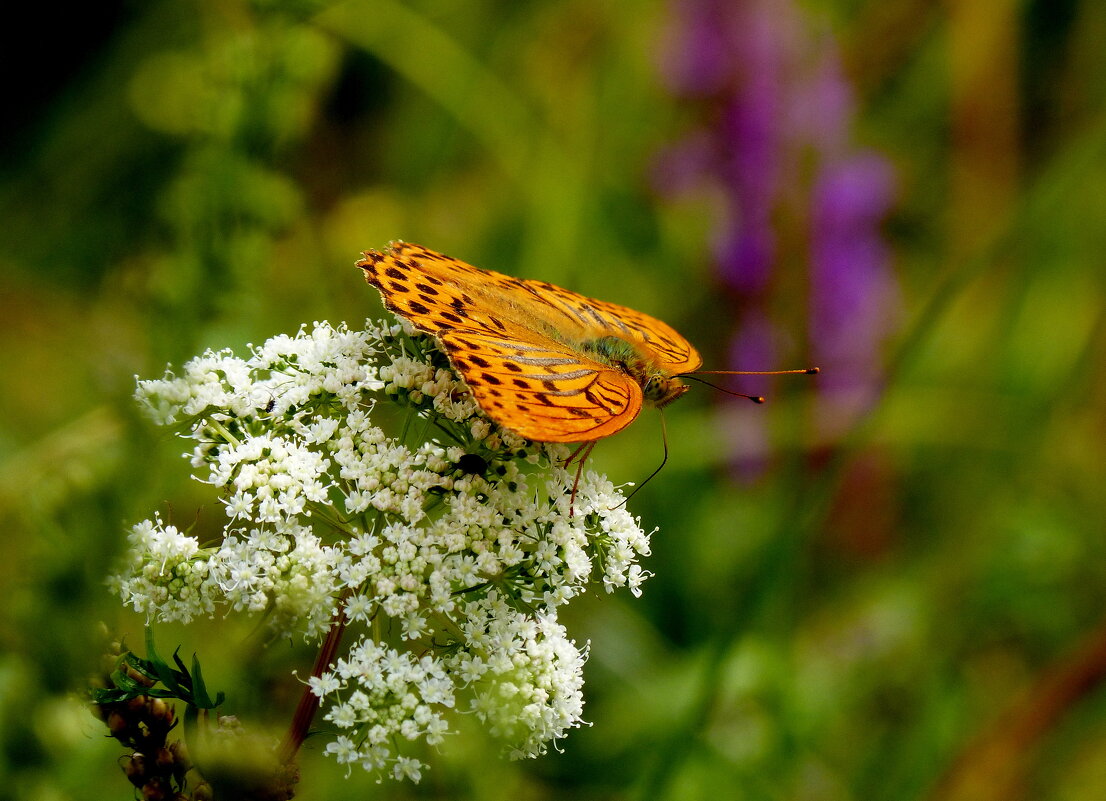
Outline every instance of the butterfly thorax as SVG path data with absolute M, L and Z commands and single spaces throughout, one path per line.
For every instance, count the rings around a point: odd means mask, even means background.
M 607 335 L 584 341 L 580 345 L 581 349 L 598 360 L 619 368 L 634 379 L 641 386 L 644 399 L 647 403 L 659 408 L 666 406 L 684 394 L 690 388 L 679 379 L 657 365 L 654 360 L 644 353 L 632 342 L 612 335 Z

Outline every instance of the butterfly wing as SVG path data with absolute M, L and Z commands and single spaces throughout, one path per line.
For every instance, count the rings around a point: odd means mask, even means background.
M 538 330 L 557 339 L 584 340 L 606 335 L 616 336 L 634 343 L 662 368 L 675 375 L 696 370 L 703 361 L 694 347 L 668 324 L 639 311 L 579 294 L 546 282 L 514 278 L 494 271 L 481 269 L 415 244 L 396 242 L 385 253 L 367 252 L 358 265 L 365 270 L 367 280 L 381 291 L 387 308 L 408 318 L 418 329 L 434 334 L 457 327 L 475 328 L 493 334 L 506 334 L 514 323 L 522 322 L 527 330 Z
M 435 335 L 457 329 L 482 331 L 491 335 L 529 337 L 534 335 L 535 316 L 531 307 L 535 301 L 522 281 L 493 271 L 483 270 L 414 244 L 398 242 L 382 253 L 369 250 L 357 265 L 365 271 L 366 281 L 380 289 L 386 308 L 407 318 L 419 330 Z
M 527 439 L 548 442 L 579 442 L 595 440 L 616 433 L 634 420 L 640 411 L 643 397 L 641 387 L 625 373 L 584 357 L 553 341 L 541 341 L 537 336 L 526 342 L 469 330 L 456 330 L 438 334 L 440 340 L 482 409 L 501 425 Z
M 578 338 L 586 332 L 577 314 L 558 308 L 551 312 L 538 282 L 526 282 L 492 271 L 482 270 L 417 245 L 395 242 L 386 253 L 369 252 L 356 264 L 364 270 L 368 282 L 380 289 L 386 308 L 408 319 L 416 328 L 437 337 L 485 412 L 501 425 L 528 439 L 550 442 L 583 442 L 609 436 L 629 424 L 639 413 L 642 403 L 642 389 L 629 375 L 585 356 L 556 334 L 566 328 Z
M 633 343 L 660 367 L 675 375 L 695 371 L 702 363 L 701 355 L 685 338 L 664 322 L 633 309 L 582 295 L 546 282 L 523 280 L 521 282 L 530 293 L 540 294 L 546 303 L 558 310 L 563 317 L 595 333 L 615 336 Z

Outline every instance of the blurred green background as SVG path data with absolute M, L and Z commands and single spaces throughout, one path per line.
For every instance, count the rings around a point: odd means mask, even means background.
M 236 349 L 321 318 L 358 325 L 381 306 L 352 264 L 361 250 L 405 238 L 492 269 L 550 281 L 657 315 L 688 335 L 713 369 L 822 366 L 822 376 L 727 386 L 771 395 L 761 408 L 699 386 L 666 413 L 672 460 L 630 505 L 656 533 L 645 597 L 593 596 L 572 605 L 565 620 L 577 641 L 591 640 L 585 727 L 542 760 L 508 764 L 474 731 L 453 739 L 419 787 L 377 785 L 305 748 L 299 798 L 600 799 L 1100 799 L 1106 795 L 1106 539 L 1106 383 L 1100 370 L 1106 338 L 1106 116 L 1106 6 L 1094 0 L 749 0 L 377 2 L 119 0 L 64 11 L 45 5 L 5 32 L 12 80 L 1 135 L 0 506 L 4 611 L 0 617 L 0 798 L 130 798 L 116 745 L 75 699 L 101 650 L 100 620 L 139 646 L 142 621 L 123 613 L 102 585 L 127 525 L 158 510 L 215 533 L 222 514 L 209 489 L 191 481 L 180 443 L 139 421 L 130 399 L 136 375 L 152 377 L 208 347 Z M 159 630 L 159 644 L 201 654 L 209 686 L 231 692 L 229 709 L 253 725 L 285 726 L 312 652 L 298 642 L 260 649 L 240 621 Z M 649 412 L 626 432 L 596 448 L 593 463 L 618 481 L 641 481 L 661 459 L 660 421 Z

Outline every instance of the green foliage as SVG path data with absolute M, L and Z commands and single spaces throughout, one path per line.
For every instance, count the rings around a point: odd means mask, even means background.
M 175 669 L 159 656 L 155 650 L 153 629 L 148 626 L 146 630 L 146 658 L 139 657 L 129 650 L 120 655 L 116 669 L 110 673 L 111 687 L 96 688 L 92 692 L 92 702 L 99 704 L 116 703 L 147 695 L 152 697 L 182 700 L 191 708 L 208 710 L 219 706 L 225 699 L 225 693 L 219 692 L 212 701 L 203 679 L 199 659 L 193 655 L 191 674 L 178 655 L 179 648 L 174 651 L 173 658 Z M 159 681 L 162 687 L 156 686 Z

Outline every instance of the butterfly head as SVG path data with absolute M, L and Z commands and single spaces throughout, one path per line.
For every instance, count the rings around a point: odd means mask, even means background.
M 641 387 L 644 399 L 649 404 L 659 408 L 667 405 L 683 395 L 690 388 L 666 370 L 658 366 L 650 354 L 644 352 L 634 343 L 616 336 L 607 335 L 598 337 L 583 344 L 582 349 L 600 360 L 616 366 L 637 381 Z
M 690 388 L 679 379 L 661 371 L 657 370 L 648 376 L 642 386 L 644 398 L 650 404 L 658 408 L 663 408 L 680 397 Z

